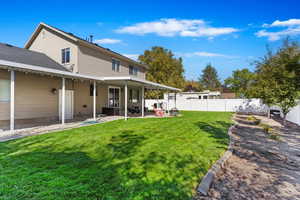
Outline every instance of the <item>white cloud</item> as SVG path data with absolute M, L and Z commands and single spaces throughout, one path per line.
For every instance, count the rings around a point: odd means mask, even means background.
M 279 26 L 283 27 L 288 26 L 296 26 L 294 25 L 299 26 L 300 24 L 300 19 L 288 19 L 290 20 L 283 21 L 277 20 L 273 22 L 270 26 L 273 27 Z
M 121 40 L 108 38 L 105 38 L 101 39 L 96 39 L 94 42 L 98 44 L 112 44 L 121 43 Z
M 269 41 L 275 41 L 287 36 L 295 36 L 300 35 L 300 19 L 288 19 L 290 20 L 283 21 L 277 20 L 270 24 L 263 24 L 263 27 L 266 28 L 255 33 L 256 36 L 259 37 L 267 37 Z M 284 29 L 277 31 L 269 31 L 267 29 L 272 28 L 274 28 L 275 27 L 284 27 Z
M 192 57 L 196 56 L 203 57 L 216 57 L 231 58 L 236 58 L 236 56 L 231 56 L 223 54 L 208 52 L 202 51 L 198 51 L 200 52 L 184 53 L 176 53 L 176 55 L 183 57 Z
M 137 54 L 121 54 L 123 55 L 134 60 L 138 60 L 139 55 Z
M 139 23 L 129 26 L 122 27 L 116 30 L 116 32 L 121 33 L 135 34 L 135 35 L 156 34 L 160 36 L 173 37 L 171 36 L 193 37 L 213 37 L 228 34 L 239 31 L 239 30 L 234 28 L 228 27 L 214 27 L 208 26 L 204 20 L 194 19 L 196 20 L 181 20 L 173 18 L 169 18 L 167 19 L 161 19 L 157 21 Z

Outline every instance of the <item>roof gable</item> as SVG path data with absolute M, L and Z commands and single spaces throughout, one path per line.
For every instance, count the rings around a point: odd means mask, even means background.
M 48 25 L 42 22 L 41 22 L 33 33 L 28 41 L 26 42 L 25 47 L 28 50 L 38 35 L 44 27 L 49 29 L 55 33 L 56 33 L 59 35 L 69 39 L 73 41 L 78 45 L 82 45 L 90 48 L 95 49 L 105 54 L 116 57 L 117 58 L 122 59 L 126 61 L 139 66 L 147 69 L 148 67 L 149 66 L 140 63 L 125 56 L 121 54 L 111 50 L 107 48 L 105 48 L 95 43 L 92 43 L 81 38 L 71 33 L 66 32 L 55 27 L 51 26 Z

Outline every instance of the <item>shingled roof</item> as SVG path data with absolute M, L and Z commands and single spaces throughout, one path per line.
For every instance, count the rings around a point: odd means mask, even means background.
M 112 49 L 105 48 L 95 43 L 85 40 L 84 39 L 77 36 L 72 33 L 64 31 L 56 27 L 52 26 L 49 25 L 42 22 L 41 22 L 33 33 L 32 35 L 26 43 L 25 46 L 26 49 L 29 49 L 35 39 L 43 28 L 45 28 L 49 29 L 74 41 L 78 44 L 83 44 L 89 47 L 99 50 L 104 53 L 114 56 L 115 56 L 118 58 L 123 59 L 134 64 L 144 68 L 148 68 L 148 66 L 139 62 L 136 61 L 121 54 L 111 50 Z
M 67 71 L 68 73 L 68 70 L 61 65 L 50 58 L 46 55 L 42 53 L 37 52 L 13 46 L 8 44 L 0 43 L 0 60 L 10 61 L 13 62 L 25 64 L 38 66 L 46 68 L 54 69 L 62 71 Z

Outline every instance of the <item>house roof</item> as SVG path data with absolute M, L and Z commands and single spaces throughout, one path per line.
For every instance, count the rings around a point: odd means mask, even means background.
M 62 71 L 66 71 L 68 72 L 69 71 L 46 55 L 42 53 L 37 52 L 13 46 L 8 44 L 0 43 L 0 60 L 10 61 L 13 62 L 31 65 L 35 65 L 44 67 L 45 68 L 53 69 Z
M 67 71 L 63 71 L 58 69 L 43 67 L 43 66 L 27 64 L 17 62 L 6 60 L 4 60 L 0 58 L 0 69 L 16 70 L 17 71 L 36 73 L 40 74 L 44 74 L 52 76 L 63 77 L 74 79 L 95 80 L 93 81 L 102 82 L 125 85 L 123 84 L 127 83 L 134 86 L 134 82 L 135 83 L 139 85 L 143 85 L 148 89 L 162 89 L 167 90 L 180 91 L 180 89 L 175 88 L 156 83 L 149 81 L 137 78 L 129 77 L 98 77 L 79 74 L 74 73 Z
M 38 35 L 41 30 L 45 27 L 59 34 L 72 40 L 78 44 L 79 44 L 98 50 L 104 53 L 127 61 L 144 68 L 148 68 L 148 66 L 140 63 L 121 54 L 111 50 L 107 48 L 105 48 L 95 43 L 90 42 L 83 39 L 77 36 L 72 33 L 64 31 L 60 29 L 46 24 L 42 22 L 41 22 L 33 33 L 28 41 L 26 42 L 25 47 L 26 49 L 30 48 L 31 45 L 35 39 Z

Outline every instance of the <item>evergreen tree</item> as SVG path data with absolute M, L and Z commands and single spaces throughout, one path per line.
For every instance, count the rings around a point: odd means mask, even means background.
M 203 87 L 204 89 L 211 90 L 216 90 L 220 89 L 221 85 L 221 84 L 218 77 L 217 70 L 210 64 L 208 64 L 202 72 L 202 74 L 200 78 L 199 77 L 199 82 Z

